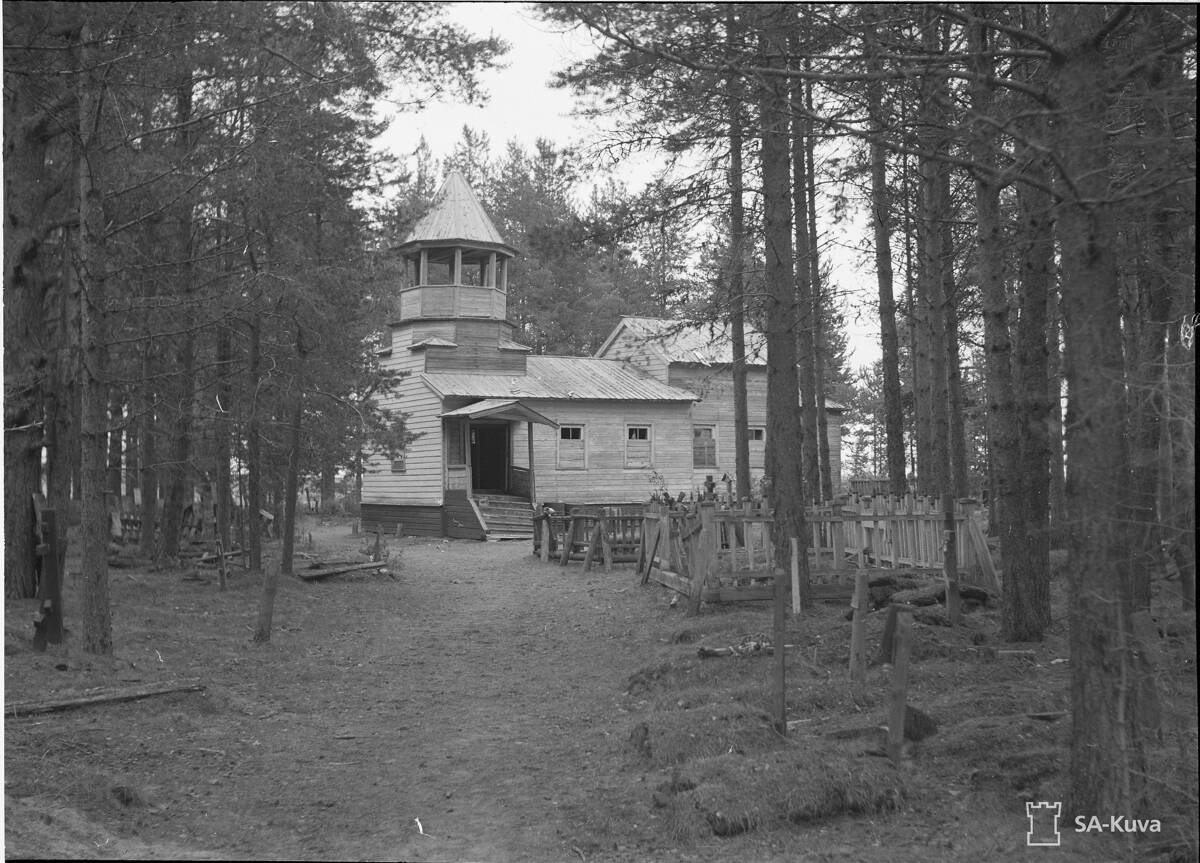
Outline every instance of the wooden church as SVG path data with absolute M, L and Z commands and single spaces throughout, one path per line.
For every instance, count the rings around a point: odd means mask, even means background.
M 432 208 L 397 249 L 404 264 L 395 320 L 390 323 L 391 344 L 380 355 L 384 367 L 405 374 L 382 404 L 405 415 L 408 429 L 417 436 L 398 460 L 370 457 L 363 477 L 361 515 L 365 530 L 478 539 L 529 536 L 534 506 L 644 502 L 660 487 L 676 495 L 734 475 L 734 433 L 730 339 L 720 328 L 685 326 L 662 319 L 624 317 L 594 357 L 538 356 L 516 341 L 506 307 L 509 264 L 517 252 L 501 237 L 463 176 L 455 171 L 446 178 Z M 747 333 L 751 483 L 762 477 L 766 420 L 766 379 L 763 340 L 757 333 Z M 829 439 L 834 487 L 840 486 L 840 405 L 830 403 Z

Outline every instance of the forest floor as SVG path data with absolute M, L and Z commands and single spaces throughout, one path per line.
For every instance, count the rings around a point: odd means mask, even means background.
M 863 686 L 847 681 L 849 629 L 842 606 L 822 605 L 788 620 L 788 710 L 795 729 L 784 738 L 770 729 L 772 657 L 764 654 L 702 659 L 696 649 L 730 645 L 772 629 L 768 603 L 708 607 L 690 619 L 665 587 L 640 584 L 631 564 L 605 570 L 540 563 L 526 544 L 387 538 L 390 574 L 356 572 L 313 583 L 282 577 L 269 645 L 251 644 L 262 579 L 241 574 L 220 592 L 211 573 L 194 580 L 179 570 L 110 569 L 114 654 L 100 659 L 79 650 L 78 577 L 66 578 L 67 641 L 38 654 L 31 649 L 33 601 L 6 602 L 5 705 L 105 689 L 198 680 L 204 689 L 25 716 L 6 707 L 4 723 L 5 855 L 10 858 L 289 859 L 452 861 L 1091 861 L 1140 857 L 1196 859 L 1196 632 L 1163 641 L 1157 655 L 1165 729 L 1150 755 L 1162 832 L 1134 836 L 1078 831 L 1064 812 L 1060 847 L 1029 847 L 1026 801 L 1062 801 L 1067 763 L 1069 682 L 1062 578 L 1053 581 L 1056 622 L 1041 644 L 1003 645 L 995 607 L 975 611 L 958 628 L 915 622 L 909 700 L 940 725 L 897 766 L 877 754 L 887 713 L 888 666 L 873 665 Z M 366 541 L 344 521 L 305 523 L 299 550 L 320 558 L 365 560 Z M 868 619 L 869 644 L 877 651 L 885 615 L 876 611 Z M 1053 835 L 1044 820 L 1034 827 L 1039 841 Z M 995 647 L 1032 653 L 996 658 Z

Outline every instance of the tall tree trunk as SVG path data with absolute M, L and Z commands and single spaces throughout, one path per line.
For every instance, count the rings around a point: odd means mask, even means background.
M 890 494 L 902 497 L 907 491 L 907 482 L 903 434 L 904 423 L 900 369 L 899 342 L 894 291 L 894 270 L 890 242 L 892 230 L 892 200 L 887 181 L 886 150 L 883 139 L 886 122 L 883 115 L 881 82 L 874 80 L 868 83 L 868 107 L 872 133 L 870 144 L 871 186 L 871 209 L 874 234 L 874 247 L 879 303 L 883 414 L 885 445 L 885 460 Z M 877 48 L 874 26 L 877 7 L 867 6 L 867 14 L 872 17 L 867 30 L 867 49 L 873 56 Z M 878 69 L 879 63 L 872 60 L 872 70 Z
M 950 456 L 947 408 L 948 403 L 945 347 L 944 284 L 940 268 L 945 264 L 942 241 L 939 183 L 939 166 L 931 157 L 920 157 L 921 184 L 919 241 L 920 263 L 917 285 L 918 314 L 916 339 L 918 344 L 917 356 L 921 363 L 921 388 L 917 395 L 922 403 L 918 406 L 925 435 L 918 434 L 918 445 L 924 440 L 925 448 L 924 457 L 919 456 L 919 492 L 925 495 L 938 494 L 949 487 Z
M 918 175 L 916 187 L 912 192 L 913 222 L 915 254 L 908 283 L 911 294 L 910 306 L 914 416 L 914 441 L 916 450 L 917 494 L 928 495 L 937 492 L 938 464 L 942 456 L 936 453 L 934 442 L 935 371 L 933 367 L 932 322 L 932 309 L 930 295 L 930 281 L 926 274 L 931 254 L 929 248 L 931 239 L 928 227 L 927 204 L 924 193 L 926 160 L 918 158 Z
M 982 23 L 970 26 L 969 36 L 975 76 L 971 86 L 971 112 L 976 119 L 971 130 L 970 147 L 974 171 L 978 275 L 984 332 L 984 356 L 988 404 L 987 421 L 993 492 L 989 517 L 991 532 L 1000 538 L 1000 552 L 1004 567 L 1003 633 L 1006 641 L 1037 640 L 1041 635 L 1026 640 L 1025 620 L 1032 618 L 1025 604 L 1028 573 L 1014 563 L 1017 547 L 1024 539 L 1018 512 L 1022 505 L 1017 430 L 1018 420 L 1013 377 L 1013 357 L 1004 255 L 1004 239 L 1000 209 L 1000 185 L 995 176 L 994 131 L 989 124 L 993 114 L 993 89 L 985 82 L 993 72 L 991 61 L 985 55 L 990 28 Z M 975 5 L 975 14 L 986 14 L 986 9 Z
M 102 241 L 104 226 L 101 195 L 95 175 L 101 158 L 99 115 L 102 84 L 93 75 L 92 45 L 95 35 L 86 19 L 78 36 L 78 101 L 80 130 L 79 187 L 79 244 L 77 261 L 82 285 L 81 334 L 84 348 L 82 377 L 82 494 L 82 614 L 83 650 L 93 654 L 110 654 L 112 650 L 111 615 L 108 586 L 108 551 L 109 523 L 106 510 L 106 481 L 108 430 L 108 380 L 107 288 Z
M 1160 378 L 1146 383 L 1158 395 L 1146 408 L 1159 410 L 1161 419 L 1145 416 L 1143 435 L 1156 423 L 1160 431 L 1158 475 L 1158 517 L 1164 548 L 1179 569 L 1183 608 L 1191 611 L 1195 606 L 1196 523 L 1195 516 L 1195 264 L 1194 245 L 1195 199 L 1189 200 L 1190 187 L 1177 188 L 1157 201 L 1150 222 L 1146 263 L 1156 296 L 1151 313 L 1152 322 L 1162 313 L 1166 331 L 1162 359 L 1157 358 L 1158 344 L 1152 362 L 1161 363 Z M 1152 5 L 1144 11 L 1147 56 L 1157 57 L 1145 81 L 1141 105 L 1146 114 L 1147 139 L 1151 142 L 1173 142 L 1156 159 L 1166 170 L 1195 158 L 1189 150 L 1195 134 L 1189 134 L 1187 113 L 1172 111 L 1170 103 L 1156 93 L 1186 86 L 1181 56 L 1160 49 L 1176 37 L 1174 20 L 1167 8 Z
M 919 121 L 921 125 L 919 166 L 921 219 L 920 236 L 922 248 L 919 286 L 924 307 L 923 322 L 927 328 L 925 342 L 928 353 L 929 449 L 927 462 L 920 465 L 921 488 L 923 494 L 941 494 L 952 491 L 952 443 L 950 421 L 949 331 L 947 327 L 949 298 L 947 289 L 952 279 L 953 250 L 947 245 L 949 219 L 949 170 L 942 157 L 946 146 L 945 81 L 941 72 L 932 67 L 922 76 Z M 928 53 L 935 54 L 941 51 L 940 16 L 927 6 L 924 14 L 922 43 Z
M 738 501 L 749 500 L 751 493 L 748 430 L 748 408 L 745 336 L 745 221 L 743 199 L 743 117 L 740 75 L 729 75 L 726 82 L 730 156 L 728 179 L 730 201 L 729 294 L 728 298 L 732 348 L 732 377 L 734 404 L 735 446 L 735 493 Z M 740 47 L 740 28 L 732 5 L 727 11 L 726 24 L 730 54 L 734 56 Z
M 261 385 L 260 352 L 261 325 L 259 315 L 255 312 L 249 327 L 249 351 L 247 375 L 251 394 L 246 429 L 247 510 L 246 515 L 247 536 L 246 543 L 249 553 L 249 566 L 251 571 L 262 571 L 261 521 L 262 497 L 262 478 L 263 464 L 259 426 L 259 408 L 257 394 Z
M 966 450 L 965 415 L 961 368 L 959 330 L 958 289 L 954 275 L 953 210 L 950 194 L 950 166 L 941 166 L 945 177 L 940 191 L 944 198 L 942 211 L 947 215 L 942 225 L 945 260 L 942 271 L 943 281 L 942 308 L 944 339 L 946 384 L 945 388 L 946 406 L 945 412 L 949 452 L 948 485 L 944 491 L 962 499 L 970 494 L 970 480 Z
M 1176 466 L 1163 462 L 1164 423 L 1168 422 L 1167 361 L 1168 322 L 1172 303 L 1171 279 L 1179 278 L 1187 232 L 1185 215 L 1190 207 L 1179 192 L 1164 192 L 1145 205 L 1131 203 L 1130 229 L 1138 241 L 1131 289 L 1136 296 L 1122 328 L 1131 338 L 1131 349 L 1126 354 L 1129 402 L 1128 414 L 1131 457 L 1128 500 L 1133 552 L 1143 562 L 1134 569 L 1142 575 L 1135 581 L 1135 606 L 1148 610 L 1151 599 L 1150 574 L 1158 569 L 1164 545 L 1170 534 L 1167 524 L 1170 515 L 1162 505 L 1164 482 L 1159 471 L 1175 472 Z M 1183 152 L 1178 143 L 1193 140 L 1182 118 L 1160 96 L 1161 91 L 1180 92 L 1187 88 L 1180 59 L 1163 48 L 1175 37 L 1175 28 L 1160 7 L 1150 7 L 1141 18 L 1145 23 L 1137 32 L 1141 56 L 1156 57 L 1152 70 L 1139 79 L 1136 115 L 1145 127 L 1145 142 L 1139 155 L 1142 164 L 1155 167 L 1160 178 L 1165 172 L 1162 167 L 1183 164 L 1195 154 Z
M 1053 275 L 1054 257 L 1052 200 L 1044 188 L 1049 178 L 1040 154 L 1030 153 L 1030 163 L 1025 173 L 1037 182 L 1021 184 L 1017 190 L 1021 226 L 1020 237 L 1019 315 L 1015 341 L 1015 378 L 1018 442 L 1016 476 L 1019 485 L 1013 515 L 1019 526 L 1010 555 L 1005 558 L 1006 579 L 1020 580 L 1021 604 L 1025 614 L 1020 627 L 1014 622 L 1010 630 L 1005 618 L 1005 636 L 1011 640 L 1039 640 L 1051 622 L 1049 570 L 1050 522 L 1051 415 L 1057 404 L 1045 387 L 1049 374 L 1048 330 L 1055 290 Z
M 43 441 L 42 388 L 49 360 L 39 345 L 43 313 L 42 302 L 50 283 L 49 267 L 43 242 L 48 231 L 43 223 L 47 191 L 53 186 L 47 159 L 51 119 L 49 110 L 29 88 L 17 82 L 12 88 L 6 71 L 3 103 L 4 189 L 3 379 L 4 441 L 4 577 L 6 598 L 31 598 L 36 595 L 33 496 L 41 490 L 41 454 Z
M 1163 449 L 1165 487 L 1162 493 L 1162 505 L 1169 538 L 1168 550 L 1179 568 L 1182 606 L 1185 611 L 1195 611 L 1196 550 L 1195 464 L 1196 370 L 1195 338 L 1196 310 L 1193 278 L 1179 279 L 1172 295 L 1167 361 L 1163 384 L 1167 399 Z
M 140 451 L 140 467 L 139 476 L 141 492 L 139 550 L 142 555 L 152 559 L 158 556 L 157 537 L 159 508 L 158 503 L 158 445 L 155 399 L 157 393 L 150 382 L 155 379 L 158 364 L 155 358 L 156 350 L 153 337 L 144 345 L 141 365 L 142 371 L 142 383 L 135 391 L 140 394 L 138 416 Z
M 1057 227 L 1062 263 L 1062 298 L 1068 402 L 1066 456 L 1070 469 L 1067 486 L 1070 527 L 1071 663 L 1072 679 L 1071 810 L 1081 813 L 1113 812 L 1137 818 L 1149 816 L 1145 792 L 1147 771 L 1143 701 L 1136 690 L 1141 670 L 1135 661 L 1133 582 L 1128 531 L 1123 522 L 1129 454 L 1121 416 L 1125 403 L 1115 233 L 1105 201 L 1110 192 L 1111 172 L 1106 142 L 1110 76 L 1103 52 L 1104 6 L 1064 5 L 1050 7 L 1051 32 L 1060 50 L 1051 89 L 1060 105 L 1055 117 L 1060 176 Z
M 790 537 L 804 537 L 803 481 L 799 454 L 795 442 L 800 440 L 799 389 L 796 365 L 797 320 L 791 239 L 791 209 L 787 131 L 788 125 L 788 88 L 786 80 L 777 76 L 764 79 L 760 86 L 761 157 L 763 188 L 768 366 L 767 371 L 767 392 L 769 463 L 774 509 L 775 565 L 786 572 L 790 566 Z M 761 31 L 760 46 L 764 64 L 782 69 L 787 46 L 785 34 L 794 21 L 790 9 L 782 3 L 754 7 Z
M 195 338 L 192 319 L 195 284 L 194 243 L 193 235 L 194 205 L 191 194 L 185 193 L 180 196 L 176 217 L 176 246 L 179 256 L 179 288 L 181 304 L 189 317 L 181 333 L 175 340 L 174 410 L 172 437 L 172 450 L 163 520 L 163 557 L 173 558 L 179 555 L 183 514 L 186 508 L 193 504 L 194 495 L 191 470 L 194 399 Z M 190 69 L 185 66 L 175 90 L 176 121 L 179 128 L 176 137 L 179 169 L 188 178 L 193 143 L 192 120 L 193 83 Z
M 970 27 L 969 38 L 976 78 L 971 85 L 971 107 L 975 120 L 971 138 L 972 161 L 977 167 L 975 177 L 979 280 L 983 313 L 993 496 L 990 517 L 993 533 L 999 536 L 1004 571 L 1003 638 L 1009 641 L 1040 641 L 1049 622 L 1049 592 L 1046 500 L 1049 456 L 1045 448 L 1046 300 L 1051 284 L 1046 255 L 1052 252 L 1048 206 L 1032 184 L 1022 184 L 1017 191 L 1022 218 L 1018 236 L 1020 313 L 1010 315 L 1003 229 L 991 123 L 994 116 L 994 89 L 987 83 L 995 72 L 988 57 L 990 28 L 981 24 Z M 1031 167 L 1026 176 L 1035 183 L 1045 184 L 1046 178 Z M 986 19 L 988 7 L 976 4 L 974 13 Z M 1032 164 L 1039 156 L 1029 151 L 1025 155 Z M 1018 331 L 1014 350 L 1013 337 L 1014 320 Z M 1041 434 L 1041 447 L 1031 436 Z
M 1063 383 L 1065 379 L 1062 351 L 1062 316 L 1059 290 L 1053 286 L 1047 296 L 1047 378 L 1045 385 L 1050 410 L 1047 423 L 1050 475 L 1050 526 L 1051 546 L 1058 547 L 1066 543 L 1068 525 L 1066 497 L 1065 427 L 1063 399 Z M 1053 224 L 1052 215 L 1048 223 Z
M 57 355 L 49 371 L 52 382 L 45 404 L 46 440 L 46 482 L 49 505 L 61 513 L 60 524 L 66 524 L 72 504 L 72 477 L 80 456 L 79 416 L 75 409 L 81 372 L 80 361 L 80 293 L 73 258 L 74 251 L 78 246 L 78 229 L 65 232 L 61 282 L 57 311 Z M 78 166 L 72 169 L 78 177 Z
M 815 253 L 815 238 L 810 236 L 808 220 L 809 196 L 809 180 L 806 146 L 808 123 L 794 110 L 791 125 L 791 150 L 793 231 L 795 242 L 795 300 L 798 310 L 798 337 L 797 342 L 802 435 L 800 445 L 805 504 L 812 503 L 820 497 L 820 474 L 818 440 L 816 364 L 813 269 L 812 264 Z M 805 90 L 803 80 L 798 76 L 791 81 L 790 101 L 793 106 L 805 106 Z M 801 55 L 798 34 L 793 30 L 788 39 L 789 51 L 793 56 Z
M 289 428 L 290 437 L 285 488 L 281 561 L 281 574 L 290 575 L 293 570 L 294 543 L 296 531 L 296 514 L 298 491 L 299 460 L 302 428 L 304 393 L 300 392 L 295 396 L 296 402 Z
M 280 574 L 288 575 L 292 574 L 300 450 L 304 397 L 298 379 L 292 383 L 295 389 L 293 396 L 294 405 L 289 425 L 289 441 L 281 555 L 279 565 L 269 565 L 265 571 L 256 629 L 253 640 L 256 644 L 270 641 L 274 606 Z
M 218 414 L 214 421 L 215 451 L 215 504 L 216 536 L 225 552 L 231 549 L 232 494 L 231 485 L 232 458 L 231 441 L 233 430 L 230 411 L 232 395 L 228 370 L 232 358 L 231 337 L 228 327 L 220 325 L 216 333 L 216 356 L 220 378 L 218 389 Z
M 919 183 L 915 189 L 912 178 L 916 176 L 912 159 L 906 155 L 901 173 L 904 225 L 904 257 L 905 305 L 904 314 L 907 330 L 911 404 L 908 468 L 910 473 L 910 491 L 919 494 L 924 493 L 920 471 L 922 463 L 928 463 L 929 438 L 931 433 L 929 402 L 928 350 L 925 337 L 927 329 L 923 324 L 924 304 L 918 275 L 919 263 L 923 256 L 922 234 L 919 224 L 919 193 Z
M 810 255 L 809 259 L 810 279 L 812 290 L 812 309 L 814 369 L 814 408 L 816 420 L 817 472 L 810 485 L 819 488 L 819 499 L 830 502 L 833 498 L 832 471 L 826 404 L 825 336 L 827 322 L 824 280 L 820 265 L 819 232 L 816 211 L 816 196 L 815 137 L 811 118 L 815 115 L 811 80 L 804 85 L 804 102 L 809 118 L 804 122 L 807 190 L 807 213 L 796 218 L 807 218 Z M 811 59 L 805 58 L 806 71 L 811 72 Z

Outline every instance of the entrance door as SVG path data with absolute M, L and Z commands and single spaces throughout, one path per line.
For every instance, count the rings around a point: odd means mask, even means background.
M 502 424 L 472 424 L 471 429 L 471 452 L 472 486 L 475 491 L 507 492 L 509 431 L 507 423 Z

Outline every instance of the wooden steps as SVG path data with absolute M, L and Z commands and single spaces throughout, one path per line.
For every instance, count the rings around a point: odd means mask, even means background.
M 514 495 L 476 492 L 473 499 L 483 523 L 487 540 L 518 540 L 529 541 L 533 539 L 532 506 L 529 500 Z

